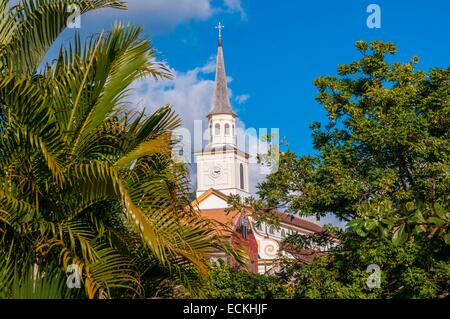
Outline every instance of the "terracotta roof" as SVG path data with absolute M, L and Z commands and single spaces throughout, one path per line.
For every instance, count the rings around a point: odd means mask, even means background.
M 308 230 L 314 232 L 322 232 L 323 228 L 317 224 L 313 222 L 300 218 L 290 214 L 278 211 L 274 211 L 279 217 L 281 222 Z M 234 219 L 240 214 L 235 213 L 231 213 L 227 214 L 224 209 L 205 209 L 203 210 L 199 210 L 201 216 L 205 218 L 217 220 L 221 223 L 226 224 L 233 224 Z M 224 200 L 228 200 L 228 196 L 217 190 L 211 188 L 196 199 L 191 203 L 196 206 L 211 195 L 213 194 Z
M 225 233 L 227 227 L 233 229 L 236 224 L 238 219 L 241 214 L 237 212 L 228 212 L 230 213 L 225 212 L 225 209 L 203 209 L 198 211 L 202 218 L 216 221 L 220 224 L 216 226 L 219 233 Z
M 315 232 L 322 232 L 323 228 L 317 224 L 313 222 L 294 216 L 287 213 L 277 211 L 276 213 L 280 216 L 280 221 L 287 224 L 292 225 L 306 229 Z
M 310 264 L 314 261 L 316 257 L 326 255 L 326 254 L 314 249 L 310 248 L 302 248 L 296 251 L 291 249 L 290 249 L 289 245 L 285 244 L 282 244 L 283 249 L 287 250 L 296 260 L 303 263 Z

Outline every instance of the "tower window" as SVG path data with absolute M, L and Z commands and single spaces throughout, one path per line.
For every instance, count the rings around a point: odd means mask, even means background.
M 242 163 L 240 165 L 240 187 L 243 191 L 244 189 L 244 167 Z
M 227 124 L 225 124 L 225 135 L 230 135 L 230 126 L 227 122 Z
M 220 124 L 218 123 L 216 124 L 215 125 L 215 135 L 220 135 Z

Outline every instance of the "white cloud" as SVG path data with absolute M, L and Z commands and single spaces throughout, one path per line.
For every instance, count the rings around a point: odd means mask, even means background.
M 246 13 L 243 8 L 241 2 L 241 0 L 224 0 L 224 3 L 228 10 L 233 11 L 231 12 L 236 12 L 240 14 L 242 19 L 246 19 Z
M 167 104 L 171 104 L 174 110 L 179 114 L 183 121 L 183 126 L 191 130 L 193 129 L 195 120 L 200 120 L 206 123 L 206 116 L 211 106 L 214 88 L 214 80 L 204 78 L 215 71 L 215 67 L 214 63 L 211 59 L 207 64 L 193 69 L 186 72 L 180 72 L 172 69 L 174 80 L 164 80 L 155 82 L 153 79 L 147 79 L 137 82 L 135 86 L 136 90 L 132 102 L 140 109 L 145 108 L 151 112 L 162 106 Z
M 235 101 L 239 104 L 243 104 L 247 102 L 250 98 L 250 95 L 248 94 L 242 94 L 237 96 L 236 95 Z
M 201 120 L 203 129 L 207 128 L 206 115 L 210 110 L 214 89 L 214 80 L 204 78 L 214 72 L 215 68 L 215 64 L 212 59 L 208 63 L 200 67 L 195 68 L 186 72 L 181 72 L 171 69 L 174 76 L 174 80 L 164 80 L 155 82 L 153 79 L 148 79 L 142 80 L 136 83 L 134 93 L 131 102 L 137 109 L 146 109 L 146 114 L 150 113 L 167 104 L 171 104 L 173 108 L 182 120 L 182 126 L 188 130 L 193 137 L 194 121 Z M 196 186 L 196 164 L 190 166 L 190 172 L 193 189 L 195 190 Z M 192 147 L 191 152 L 195 151 Z
M 145 109 L 148 114 L 160 107 L 170 103 L 183 120 L 183 127 L 190 131 L 193 138 L 194 126 L 194 121 L 201 121 L 203 130 L 207 129 L 207 121 L 206 116 L 210 110 L 214 91 L 214 81 L 215 59 L 211 58 L 205 65 L 193 69 L 186 72 L 180 72 L 172 69 L 174 76 L 174 80 L 164 80 L 155 82 L 154 80 L 150 79 L 141 80 L 135 84 L 135 90 L 130 101 L 132 105 L 139 110 Z M 255 158 L 257 154 L 262 152 L 268 147 L 258 139 L 259 130 L 255 130 L 253 134 L 247 130 L 244 123 L 238 119 L 237 124 L 237 134 L 247 133 L 247 142 L 242 147 Z M 250 178 L 251 192 L 256 193 L 256 185 L 264 179 L 266 175 L 261 173 L 259 165 L 255 164 L 250 164 Z M 195 164 L 191 166 L 191 178 L 195 186 L 196 177 Z M 231 82 L 233 78 L 229 77 L 227 81 Z M 233 96 L 231 89 L 229 97 Z M 194 151 L 192 144 L 192 151 Z
M 158 31 L 169 31 L 181 24 L 194 20 L 205 20 L 211 17 L 214 13 L 216 9 L 212 7 L 210 0 L 131 0 L 127 0 L 130 13 L 138 16 L 145 17 L 145 21 Z
M 241 18 L 245 19 L 246 15 L 239 0 L 224 0 L 218 3 L 211 0 L 127 0 L 128 11 L 109 10 L 93 13 L 94 19 L 90 14 L 89 22 L 99 24 L 98 17 L 105 17 L 127 21 L 131 20 L 134 23 L 143 23 L 147 26 L 146 31 L 152 34 L 163 34 L 171 31 L 181 24 L 193 21 L 204 21 L 221 12 L 235 13 L 240 14 Z

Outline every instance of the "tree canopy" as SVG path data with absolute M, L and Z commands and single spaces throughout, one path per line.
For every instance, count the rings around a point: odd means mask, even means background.
M 325 255 L 321 255 L 314 263 L 307 265 L 287 260 L 280 274 L 281 282 L 294 284 L 294 297 L 307 298 L 428 298 L 447 297 L 450 287 L 450 69 L 431 68 L 428 72 L 417 70 L 418 58 L 414 57 L 408 62 L 391 62 L 396 52 L 395 44 L 376 41 L 369 43 L 358 41 L 356 47 L 362 56 L 359 60 L 338 66 L 337 75 L 318 77 L 314 82 L 318 90 L 317 101 L 324 106 L 328 116 L 326 123 L 315 123 L 311 125 L 317 156 L 299 156 L 289 150 L 280 154 L 279 169 L 258 186 L 260 200 L 246 200 L 255 210 L 281 208 L 295 214 L 320 218 L 330 213 L 347 222 L 346 230 L 328 229 L 340 242 Z M 366 284 L 367 266 L 377 264 L 381 270 L 381 284 L 379 289 L 370 289 Z M 290 236 L 285 240 L 289 249 L 303 248 L 312 238 Z
M 299 157 L 289 151 L 281 155 L 279 172 L 269 176 L 259 187 L 259 194 L 268 207 L 286 206 L 289 211 L 306 216 L 314 215 L 319 218 L 331 213 L 348 222 L 361 235 L 376 231 L 385 236 L 393 232 L 395 241 L 402 242 L 421 233 L 427 236 L 438 236 L 450 244 L 449 224 L 450 176 L 450 69 L 432 69 L 428 72 L 416 70 L 418 58 L 414 57 L 408 63 L 388 62 L 396 52 L 395 44 L 375 41 L 371 43 L 360 41 L 355 44 L 362 56 L 360 60 L 338 66 L 338 76 L 323 76 L 314 80 L 318 90 L 317 100 L 324 106 L 328 116 L 327 123 L 313 123 L 311 127 L 313 131 L 314 146 L 319 155 Z

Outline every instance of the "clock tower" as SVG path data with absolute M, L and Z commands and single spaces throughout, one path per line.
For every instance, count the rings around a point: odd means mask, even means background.
M 237 194 L 243 197 L 249 196 L 249 154 L 239 150 L 236 141 L 236 116 L 231 107 L 229 99 L 222 44 L 222 30 L 223 26 L 220 22 L 218 26 L 219 34 L 218 51 L 217 56 L 216 67 L 215 90 L 211 110 L 207 116 L 208 120 L 208 143 L 202 151 L 195 153 L 197 168 L 197 198 L 211 188 L 221 192 L 226 195 Z

